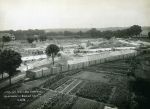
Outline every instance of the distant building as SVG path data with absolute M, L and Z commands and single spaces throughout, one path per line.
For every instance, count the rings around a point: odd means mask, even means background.
M 2 39 L 4 36 L 9 37 L 13 42 L 15 40 L 15 36 L 13 34 L 7 33 L 0 33 L 0 41 L 2 41 Z
M 45 48 L 35 47 L 37 48 L 24 48 L 24 52 L 27 53 L 27 54 L 32 56 L 41 55 L 45 54 Z

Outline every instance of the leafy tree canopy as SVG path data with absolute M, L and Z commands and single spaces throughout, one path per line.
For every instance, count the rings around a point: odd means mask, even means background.
M 139 35 L 142 31 L 141 26 L 137 25 L 134 25 L 129 28 L 130 32 L 130 34 L 135 35 Z
M 2 39 L 3 42 L 7 42 L 11 41 L 10 37 L 8 36 L 3 36 Z
M 0 48 L 0 73 L 3 73 L 3 69 L 2 64 L 3 66 L 2 61 L 2 55 L 1 57 L 2 52 Z
M 52 61 L 54 66 L 54 58 L 56 54 L 57 56 L 57 54 L 60 50 L 58 46 L 54 44 L 49 45 L 46 49 L 46 52 L 47 56 L 52 56 Z
M 40 35 L 39 38 L 40 41 L 46 41 L 47 38 L 46 35 Z
M 47 56 L 51 56 L 52 54 L 57 55 L 57 54 L 60 50 L 58 46 L 54 44 L 49 45 L 46 49 L 46 52 Z
M 150 32 L 148 32 L 148 36 L 150 39 Z
M 21 56 L 19 53 L 12 50 L 3 50 L 0 54 L 0 64 L 3 69 L 3 71 L 7 72 L 7 74 L 8 72 L 11 77 L 13 74 L 14 74 L 16 70 L 20 65 L 22 63 Z
M 30 37 L 27 38 L 28 43 L 32 43 L 35 39 L 36 38 Z

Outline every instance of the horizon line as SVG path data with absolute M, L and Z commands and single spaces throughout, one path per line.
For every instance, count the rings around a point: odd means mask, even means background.
M 43 30 L 52 29 L 50 30 L 57 29 L 90 29 L 94 28 L 99 29 L 112 28 L 127 28 L 131 26 L 108 26 L 110 27 L 64 27 L 58 28 L 60 27 L 55 27 L 51 28 L 53 27 L 47 28 L 35 28 L 21 29 L 8 29 L 0 30 L 1 31 L 12 31 L 10 30 L 14 31 L 23 30 L 21 31 L 28 30 Z M 146 25 L 142 26 L 140 25 L 138 26 L 145 27 L 150 27 L 150 25 Z M 136 25 L 138 24 L 133 24 Z M 134 25 L 130 25 L 132 26 Z

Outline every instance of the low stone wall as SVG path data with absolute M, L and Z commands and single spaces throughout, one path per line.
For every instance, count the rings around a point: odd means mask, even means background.
M 45 70 L 43 70 L 36 72 L 30 72 L 28 71 L 26 76 L 30 78 L 38 78 L 52 74 L 55 74 L 68 71 L 71 70 L 85 68 L 89 66 L 98 64 L 106 62 L 111 61 L 122 59 L 125 59 L 136 56 L 137 54 L 138 56 L 138 52 L 137 51 L 133 51 L 135 52 L 121 54 L 112 56 L 111 55 L 103 58 L 100 58 L 100 56 L 95 57 L 93 60 L 82 62 L 74 64 L 69 64 L 64 66 L 58 67 L 51 67 L 50 69 L 43 71 Z

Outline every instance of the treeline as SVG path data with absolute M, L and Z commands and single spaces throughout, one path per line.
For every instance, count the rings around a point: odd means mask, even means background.
M 45 35 L 45 31 L 44 30 L 40 30 L 36 29 L 34 30 L 31 29 L 27 30 L 18 30 L 14 31 L 14 30 L 5 31 L 1 31 L 1 33 L 9 33 L 14 35 L 17 40 L 23 40 L 28 38 L 29 37 L 33 37 L 35 35 L 41 36 Z
M 105 31 L 101 31 L 95 28 L 93 28 L 89 30 L 84 32 L 82 31 L 74 32 L 70 31 L 56 32 L 46 32 L 43 30 L 37 30 L 39 29 L 31 30 L 33 29 L 25 30 L 18 30 L 14 31 L 12 30 L 6 31 L 2 31 L 0 32 L 5 32 L 10 33 L 14 35 L 15 35 L 16 39 L 20 40 L 21 39 L 27 39 L 29 37 L 33 37 L 38 36 L 39 38 L 43 38 L 44 36 L 44 39 L 47 38 L 49 39 L 54 38 L 59 36 L 63 38 L 64 38 L 63 36 L 73 37 L 76 38 L 83 37 L 100 38 L 106 38 L 108 39 L 115 36 L 116 37 L 126 38 L 135 36 L 139 35 L 142 31 L 141 26 L 137 25 L 134 25 L 126 29 L 118 30 L 114 31 L 110 30 Z
M 142 31 L 141 26 L 137 25 L 134 25 L 130 27 L 129 28 L 120 30 L 112 31 L 111 30 L 103 31 L 102 32 L 97 30 L 95 29 L 97 28 L 94 28 L 88 31 L 88 33 L 89 33 L 91 37 L 100 37 L 110 39 L 108 38 L 114 37 L 127 38 L 135 36 L 140 35 L 140 34 Z

